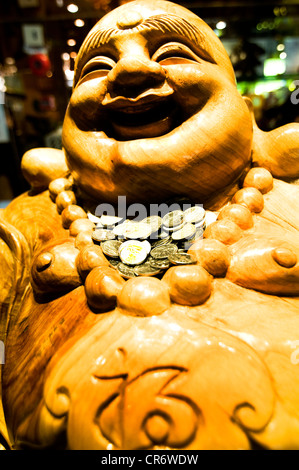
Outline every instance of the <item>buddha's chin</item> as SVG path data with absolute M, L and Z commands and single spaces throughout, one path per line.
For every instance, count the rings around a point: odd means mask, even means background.
M 64 145 L 70 169 L 78 186 L 92 197 L 114 204 L 118 202 L 118 196 L 126 196 L 127 201 L 137 202 L 164 201 L 176 195 L 191 196 L 197 203 L 206 201 L 212 195 L 222 191 L 237 180 L 250 160 L 252 140 L 252 123 L 247 106 L 241 98 L 233 95 L 230 100 L 228 109 L 228 101 L 225 93 L 215 104 L 215 100 L 211 100 L 189 119 L 184 119 L 175 113 L 173 121 L 172 114 L 168 113 L 159 119 L 143 121 L 138 125 L 131 121 L 113 119 L 116 133 L 121 134 L 122 138 L 107 134 L 104 130 L 82 131 L 70 119 L 69 113 L 65 122 Z

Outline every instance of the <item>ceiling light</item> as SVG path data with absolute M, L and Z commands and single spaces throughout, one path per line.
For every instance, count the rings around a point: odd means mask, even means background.
M 269 58 L 271 59 L 267 59 L 264 63 L 264 76 L 275 76 L 283 74 L 286 70 L 286 66 L 285 61 L 284 61 L 279 58 Z
M 70 4 L 67 6 L 67 10 L 71 13 L 76 13 L 78 10 L 79 9 L 77 5 L 75 4 Z
M 216 28 L 220 30 L 225 29 L 227 25 L 226 22 L 222 21 L 220 21 L 216 24 Z
M 64 52 L 61 56 L 62 60 L 66 61 L 69 60 L 70 56 L 67 52 Z
M 283 80 L 269 80 L 261 82 L 257 82 L 254 89 L 254 94 L 257 95 L 262 95 L 267 94 L 285 87 L 287 83 Z
M 80 19 L 76 19 L 74 22 L 75 26 L 79 27 L 83 27 L 85 24 L 84 20 Z

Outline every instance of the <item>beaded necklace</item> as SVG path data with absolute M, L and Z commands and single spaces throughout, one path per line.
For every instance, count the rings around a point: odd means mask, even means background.
M 64 228 L 68 231 L 78 252 L 76 259 L 76 267 L 84 285 L 88 303 L 94 309 L 101 311 L 108 311 L 117 305 L 121 307 L 125 297 L 125 305 L 130 304 L 128 308 L 139 311 L 135 304 L 131 306 L 133 290 L 139 293 L 138 305 L 142 305 L 140 316 L 156 314 L 156 308 L 140 300 L 147 295 L 148 289 L 153 289 L 163 305 L 162 311 L 171 302 L 187 305 L 197 305 L 207 301 L 211 292 L 211 280 L 215 277 L 224 277 L 230 263 L 230 254 L 229 247 L 242 238 L 244 232 L 252 228 L 254 224 L 253 214 L 260 213 L 264 206 L 263 195 L 273 188 L 273 178 L 269 171 L 263 168 L 252 168 L 245 177 L 241 188 L 235 193 L 230 202 L 217 213 L 203 211 L 208 218 L 200 221 L 200 230 L 196 232 L 197 236 L 180 238 L 178 234 L 186 226 L 181 219 L 172 231 L 165 234 L 160 233 L 159 238 L 150 244 L 146 234 L 122 238 L 123 234 L 114 230 L 118 225 L 103 225 L 103 218 L 96 217 L 91 211 L 87 202 L 80 202 L 79 192 L 75 188 L 72 177 L 53 180 L 49 185 L 49 193 L 56 205 Z M 137 225 L 131 222 L 131 231 L 138 229 Z M 147 249 L 147 256 L 136 256 Z M 183 249 L 177 241 L 188 243 Z M 104 234 L 111 234 L 110 238 L 105 238 Z M 125 257 L 125 247 L 129 254 Z M 128 220 L 126 228 L 130 227 Z M 98 237 L 100 230 L 102 238 Z M 131 253 L 129 248 L 131 240 Z

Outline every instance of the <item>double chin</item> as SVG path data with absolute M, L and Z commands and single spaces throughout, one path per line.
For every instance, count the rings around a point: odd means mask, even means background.
M 84 132 L 77 127 L 68 113 L 65 120 L 63 142 L 69 164 L 79 185 L 83 186 L 85 191 L 94 197 L 116 203 L 118 195 L 125 195 L 131 201 L 163 200 L 176 194 L 183 194 L 198 202 L 204 201 L 212 194 L 223 189 L 234 181 L 240 175 L 250 159 L 252 138 L 252 124 L 248 108 L 236 90 L 228 90 L 211 97 L 199 111 L 176 127 L 172 128 L 172 118 L 166 116 L 164 122 L 155 121 L 144 126 L 126 126 L 126 123 L 120 125 L 116 131 L 124 135 L 119 138 L 112 138 L 103 132 L 97 131 Z M 126 133 L 136 134 L 126 138 Z

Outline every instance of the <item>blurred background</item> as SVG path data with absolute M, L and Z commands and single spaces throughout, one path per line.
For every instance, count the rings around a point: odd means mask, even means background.
M 23 153 L 34 147 L 48 147 L 61 148 L 61 128 L 73 81 L 74 62 L 83 39 L 94 24 L 106 13 L 128 0 L 73 0 L 28 0 L 0 0 L 0 206 L 4 206 L 10 200 L 29 188 L 20 171 L 20 163 Z M 240 93 L 251 97 L 257 122 L 261 129 L 267 131 L 290 122 L 299 121 L 299 0 L 270 1 L 266 0 L 205 0 L 175 1 L 186 7 L 205 20 L 220 38 L 230 57 L 234 67 Z

